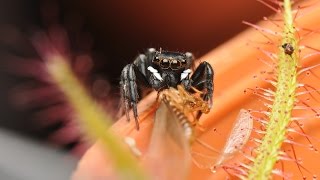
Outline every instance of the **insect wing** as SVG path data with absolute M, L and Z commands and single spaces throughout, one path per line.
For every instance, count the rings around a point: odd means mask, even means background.
M 249 111 L 242 109 L 241 109 L 237 118 L 233 126 L 233 128 L 225 145 L 221 155 L 216 163 L 216 167 L 220 165 L 227 160 L 231 158 L 234 154 L 240 150 L 241 150 L 248 140 L 251 134 L 253 127 L 253 119 Z
M 218 167 L 223 163 L 233 157 L 240 150 L 241 150 L 249 138 L 253 127 L 253 120 L 251 115 L 247 110 L 241 109 L 228 138 L 222 150 L 218 150 L 214 148 L 202 141 L 197 138 L 193 147 L 192 145 L 192 159 L 196 166 L 200 168 L 209 169 L 213 170 Z
M 146 155 L 146 163 L 152 175 L 156 179 L 186 179 L 189 170 L 190 164 L 190 156 L 189 143 L 187 139 L 185 138 L 183 129 L 181 127 L 176 116 L 168 107 L 164 102 L 162 102 L 156 113 L 155 120 L 149 147 L 148 151 Z

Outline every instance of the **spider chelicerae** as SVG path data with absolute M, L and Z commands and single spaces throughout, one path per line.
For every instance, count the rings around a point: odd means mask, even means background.
M 150 48 L 143 54 L 138 55 L 134 62 L 125 66 L 122 71 L 120 85 L 121 101 L 128 121 L 130 120 L 129 111 L 132 108 L 137 130 L 139 130 L 139 125 L 137 108 L 137 104 L 139 100 L 139 88 L 152 88 L 159 92 L 170 87 L 176 87 L 181 84 L 188 92 L 193 93 L 193 88 L 194 88 L 203 92 L 202 96 L 203 100 L 208 102 L 211 108 L 214 85 L 213 80 L 214 72 L 210 64 L 206 62 L 201 62 L 192 75 L 190 76 L 193 70 L 194 60 L 193 54 L 189 52 L 183 53 L 158 50 Z M 199 118 L 202 113 L 198 113 Z

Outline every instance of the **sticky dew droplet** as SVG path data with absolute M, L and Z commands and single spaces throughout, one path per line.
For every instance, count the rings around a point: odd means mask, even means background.
M 312 178 L 313 180 L 317 180 L 317 175 L 313 175 Z
M 320 153 L 319 152 L 317 148 L 314 148 L 314 152 L 316 153 Z
M 306 71 L 306 76 L 310 76 L 311 75 L 310 71 Z

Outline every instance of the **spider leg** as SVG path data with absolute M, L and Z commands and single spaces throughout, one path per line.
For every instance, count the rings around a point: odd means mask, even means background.
M 203 99 L 206 101 L 208 101 L 210 106 L 212 105 L 212 99 L 214 87 L 213 81 L 214 77 L 214 72 L 210 64 L 204 61 L 205 62 L 200 63 L 200 64 L 192 75 L 191 77 L 192 83 L 191 81 L 191 86 L 201 91 L 205 90 L 207 91 L 203 93 Z
M 156 52 L 155 48 L 149 48 L 145 54 L 141 54 L 137 56 L 133 63 L 128 65 L 123 68 L 121 75 L 120 87 L 121 101 L 121 105 L 120 112 L 122 115 L 124 110 L 127 120 L 130 121 L 129 111 L 132 107 L 134 117 L 135 119 L 136 127 L 139 131 L 139 125 L 137 108 L 137 104 L 139 100 L 139 95 L 140 85 L 145 88 L 152 88 L 148 81 L 147 77 L 149 77 L 150 73 L 147 69 L 149 67 Z
M 147 69 L 149 65 L 150 66 L 152 62 L 152 60 L 156 52 L 157 51 L 153 48 L 149 48 L 145 53 L 146 54 L 141 54 L 134 60 L 133 64 L 137 66 L 135 67 L 138 67 L 139 71 L 146 77 L 148 77 L 148 73 Z
M 127 64 L 122 71 L 121 76 L 120 86 L 121 86 L 120 90 L 121 96 L 121 101 L 124 106 L 124 110 L 126 115 L 127 120 L 130 121 L 129 110 L 132 108 L 137 130 L 139 130 L 139 125 L 137 108 L 137 104 L 139 100 L 138 88 L 137 83 L 142 84 L 146 84 L 147 82 L 146 78 L 144 76 L 139 70 L 137 66 L 133 64 Z
M 193 54 L 191 52 L 187 52 L 185 53 L 187 60 L 187 67 L 190 67 L 193 71 L 195 68 L 195 63 Z
M 214 88 L 214 82 L 213 84 L 214 75 L 214 71 L 209 63 L 205 62 L 200 63 L 200 64 L 192 75 L 191 78 L 191 86 L 201 91 L 205 90 L 205 92 L 203 92 L 202 98 L 209 103 L 209 108 L 213 107 L 212 106 L 212 100 Z M 199 119 L 202 114 L 202 112 L 198 112 L 197 115 L 197 119 Z

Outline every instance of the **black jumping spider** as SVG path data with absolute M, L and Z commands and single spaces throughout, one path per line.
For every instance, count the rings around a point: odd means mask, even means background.
M 210 107 L 212 103 L 213 87 L 213 78 L 214 72 L 210 64 L 206 62 L 201 62 L 194 72 L 191 77 L 189 77 L 194 61 L 192 53 L 188 52 L 184 53 L 164 51 L 157 51 L 153 48 L 149 48 L 145 54 L 140 54 L 133 63 L 125 66 L 122 71 L 120 85 L 121 101 L 124 106 L 124 110 L 128 121 L 130 120 L 128 111 L 132 108 L 136 124 L 136 128 L 139 129 L 138 115 L 137 110 L 137 104 L 139 100 L 139 96 L 138 89 L 140 86 L 154 89 L 159 92 L 160 91 L 172 87 L 176 88 L 181 83 L 188 92 L 193 92 L 192 87 L 204 92 L 202 98 L 209 103 Z

